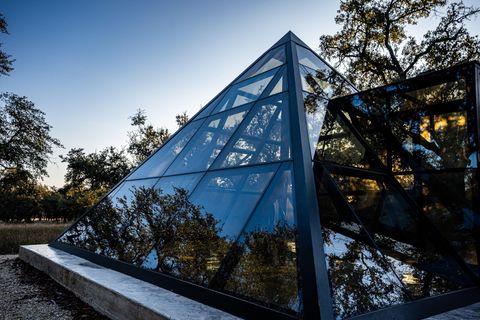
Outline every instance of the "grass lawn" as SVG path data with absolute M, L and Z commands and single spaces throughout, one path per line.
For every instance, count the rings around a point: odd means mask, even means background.
M 60 223 L 45 223 L 18 224 L 0 224 L 0 254 L 14 254 L 18 253 L 19 247 L 20 245 L 29 244 L 36 244 L 47 243 L 53 240 L 60 235 L 60 233 L 66 229 L 71 223 L 64 224 Z

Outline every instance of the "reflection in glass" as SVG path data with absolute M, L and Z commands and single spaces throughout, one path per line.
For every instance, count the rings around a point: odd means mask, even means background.
M 141 187 L 132 189 L 133 195 L 130 202 L 126 202 L 126 197 L 118 199 L 117 203 L 113 204 L 108 198 L 103 201 L 58 240 L 73 245 L 118 260 L 170 275 L 202 285 L 207 285 L 217 269 L 212 266 L 212 261 L 224 255 L 230 243 L 219 235 L 218 223 L 212 215 L 193 204 L 188 199 L 188 191 L 176 187 L 174 194 L 160 194 L 158 189 Z
M 148 179 L 137 180 L 129 181 L 125 181 L 118 189 L 114 194 L 113 191 L 109 197 L 113 205 L 116 205 L 120 199 L 124 199 L 129 206 L 133 199 L 135 190 L 141 187 L 148 188 L 153 187 L 157 182 L 159 178 L 150 178 Z
M 315 95 L 315 98 L 320 98 L 329 99 L 338 96 L 342 96 L 356 92 L 356 89 L 354 88 L 332 68 L 327 65 L 312 52 L 302 47 L 297 45 L 297 51 L 302 84 L 302 89 L 307 92 Z
M 249 117 L 245 120 L 240 128 L 220 155 L 214 167 L 229 167 L 276 161 L 287 159 L 290 157 L 290 147 L 288 109 L 287 101 L 283 97 L 279 97 L 278 100 L 271 100 L 265 103 L 256 105 L 250 113 Z
M 303 94 L 304 98 L 304 107 L 306 119 L 312 159 L 313 159 L 315 154 L 316 148 L 324 122 L 325 117 L 327 108 L 328 100 L 320 98 L 315 98 L 315 96 L 304 92 Z
M 115 196 L 113 200 L 109 197 L 105 198 L 92 209 L 66 232 L 58 241 L 62 242 L 100 254 L 113 259 L 119 260 L 137 265 L 141 264 L 143 258 L 151 247 L 152 243 L 146 240 L 151 232 L 146 223 L 145 215 L 139 213 L 136 208 L 144 207 L 148 209 L 146 212 L 150 212 L 151 198 L 151 194 L 156 194 L 153 190 L 152 185 L 144 187 L 139 184 L 128 187 L 124 185 L 124 191 L 120 190 Z M 142 182 L 152 181 L 157 179 L 149 179 Z
M 418 109 L 427 105 L 441 104 L 457 100 L 461 100 L 465 98 L 467 92 L 465 79 L 461 77 L 461 79 L 449 82 L 446 82 L 431 86 L 425 87 L 420 89 L 407 91 L 397 89 L 403 89 L 397 85 L 392 85 L 392 88 L 387 88 L 388 91 L 392 91 L 392 98 L 391 107 L 393 111 L 402 111 L 412 109 Z M 399 92 L 394 92 L 396 88 Z
M 330 68 L 312 52 L 310 50 L 298 45 L 297 46 L 297 52 L 299 63 L 311 69 L 316 70 L 326 70 Z
M 215 115 L 209 117 L 191 140 L 183 151 L 176 159 L 168 169 L 166 174 L 171 175 L 181 173 L 204 171 L 211 165 L 238 126 L 242 121 L 248 111 L 248 108 L 241 109 Z
M 422 221 L 405 201 L 400 194 L 395 192 L 381 176 L 376 179 L 372 179 L 346 175 L 332 174 L 336 188 L 330 183 L 329 192 L 321 183 L 317 186 L 325 249 L 329 271 L 333 289 L 334 309 L 337 317 L 341 318 L 357 315 L 392 305 L 472 286 L 473 282 L 462 270 L 451 255 L 445 255 L 432 241 L 434 233 Z M 334 188 L 342 194 L 345 204 L 333 203 L 331 196 L 335 193 Z M 323 183 L 328 183 L 328 176 L 324 176 Z M 346 206 L 352 209 L 346 211 L 341 209 Z
M 244 81 L 239 83 L 232 86 L 220 102 L 216 108 L 213 113 L 217 113 L 237 107 L 241 105 L 255 101 L 258 99 L 270 82 L 280 68 L 276 68 Z
M 221 235 L 233 240 L 237 237 L 252 211 L 276 170 L 278 166 L 276 163 L 272 165 L 267 165 L 244 168 L 215 171 L 207 173 L 189 199 L 197 205 L 201 206 L 206 212 L 211 213 L 214 218 L 219 222 L 219 227 Z
M 202 121 L 195 121 L 190 123 L 186 126 L 164 145 L 159 149 L 139 167 L 127 178 L 132 179 L 161 176 L 174 159 L 179 154 L 195 133 L 202 123 Z
M 155 186 L 155 189 L 159 190 L 160 193 L 169 195 L 174 194 L 176 189 L 183 189 L 190 193 L 197 184 L 204 173 L 197 173 L 195 174 L 189 174 L 173 176 L 169 176 L 161 178 Z
M 315 160 L 329 161 L 344 165 L 365 168 L 370 166 L 365 155 L 365 148 L 356 138 L 340 117 L 327 110 L 324 120 L 316 148 Z
M 477 180 L 475 176 L 475 170 L 467 170 L 463 172 L 444 172 L 430 173 L 428 181 L 423 182 L 420 186 L 421 190 L 417 195 L 418 202 L 422 204 L 422 211 L 436 227 L 439 231 L 451 244 L 456 251 L 464 260 L 469 265 L 475 270 L 478 270 L 479 265 L 480 253 L 478 246 L 478 238 L 476 226 L 480 220 L 480 215 L 475 209 L 475 205 L 476 197 L 480 194 Z
M 301 312 L 301 304 L 299 296 L 296 259 L 296 224 L 295 209 L 292 179 L 292 171 L 290 165 L 286 164 L 278 172 L 260 203 L 243 230 L 236 248 L 236 256 L 230 256 L 224 266 L 229 265 L 233 260 L 237 261 L 232 271 L 222 273 L 228 280 L 225 284 L 224 290 L 286 309 L 297 312 Z
M 467 125 L 467 112 L 452 112 L 448 113 L 429 115 L 420 112 L 418 117 L 410 117 L 407 119 L 394 119 L 390 122 L 395 137 L 402 143 L 404 150 L 410 153 L 413 160 L 425 169 L 462 168 L 470 166 L 470 159 L 471 150 Z
M 252 77 L 280 66 L 285 63 L 285 49 L 284 45 L 274 49 L 267 53 L 253 66 L 247 71 L 245 73 L 237 82 L 242 81 L 248 78 Z

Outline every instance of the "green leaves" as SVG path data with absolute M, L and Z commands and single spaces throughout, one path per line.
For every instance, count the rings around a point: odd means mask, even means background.
M 10 93 L 5 93 L 0 95 L 0 175 L 11 169 L 26 171 L 33 177 L 40 177 L 47 174 L 46 169 L 48 162 L 48 156 L 53 153 L 53 147 L 62 147 L 59 140 L 50 136 L 50 132 L 51 126 L 47 124 L 44 112 L 35 107 L 34 103 L 23 97 Z
M 1 49 L 0 52 L 0 75 L 7 76 L 13 69 L 12 65 L 15 60 L 10 58 L 12 57 L 3 51 Z M 4 18 L 3 14 L 0 13 L 0 33 L 8 34 L 7 27 L 7 23 Z M 2 44 L 0 41 L 0 49 Z
M 439 69 L 467 60 L 478 59 L 480 55 L 480 40 L 477 35 L 470 35 L 464 23 L 477 16 L 480 10 L 473 7 L 467 7 L 460 1 L 448 4 L 447 11 L 440 19 L 438 26 L 421 37 L 407 34 L 409 27 L 417 24 L 426 18 L 432 18 L 432 13 L 437 14 L 439 8 L 447 6 L 447 0 L 368 0 L 364 1 L 356 0 L 342 0 L 335 20 L 337 24 L 341 25 L 342 29 L 334 35 L 320 37 L 321 42 L 320 47 L 321 55 L 334 61 L 335 65 L 345 71 L 346 76 L 354 82 L 359 88 L 364 89 L 413 76 L 421 72 L 431 69 Z

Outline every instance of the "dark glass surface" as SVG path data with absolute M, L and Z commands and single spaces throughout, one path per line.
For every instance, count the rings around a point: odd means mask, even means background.
M 231 272 L 225 285 L 224 290 L 273 305 L 298 313 L 301 312 L 301 301 L 299 295 L 296 256 L 296 234 L 297 236 L 294 192 L 292 180 L 293 171 L 290 164 L 286 163 L 277 173 L 265 195 L 244 228 L 237 244 L 237 254 L 233 260 L 238 261 Z
M 280 66 L 284 64 L 286 60 L 285 59 L 285 46 L 280 46 L 268 52 L 255 64 L 247 71 L 245 73 L 237 82 L 239 82 L 262 73 L 268 71 L 272 69 Z
M 318 196 L 328 268 L 333 288 L 334 308 L 336 315 L 341 318 L 360 314 L 389 306 L 443 293 L 474 285 L 473 281 L 455 261 L 454 252 L 448 253 L 436 239 L 438 235 L 406 201 L 382 176 L 363 178 L 360 174 L 355 176 L 336 173 L 319 178 Z M 323 185 L 328 184 L 328 188 Z
M 193 203 L 202 207 L 206 212 L 211 213 L 218 223 L 219 230 L 219 234 L 223 237 L 234 240 L 236 239 L 257 203 L 259 199 L 278 167 L 278 164 L 256 166 L 244 168 L 215 171 L 207 173 L 191 196 L 190 199 Z
M 214 110 L 213 114 L 234 108 L 244 104 L 256 101 L 261 95 L 280 68 L 276 68 L 269 71 L 263 73 L 239 83 L 232 86 L 225 95 Z
M 274 99 L 269 99 L 264 102 L 257 103 L 230 141 L 224 148 L 213 166 L 214 168 L 238 166 L 284 160 L 290 158 L 290 144 L 288 108 L 288 104 L 285 96 L 279 96 Z
M 129 176 L 128 179 L 134 179 L 150 177 L 156 177 L 161 176 L 174 159 L 179 154 L 195 133 L 203 122 L 202 120 L 189 123 L 189 124 L 181 129 L 175 136 L 159 149 Z
M 371 166 L 365 154 L 365 148 L 361 142 L 356 138 L 352 132 L 341 118 L 330 111 L 328 109 L 323 119 L 323 123 L 316 147 L 315 159 L 318 160 L 334 162 L 338 164 L 362 168 L 367 168 Z
M 213 115 L 206 119 L 203 125 L 193 137 L 188 144 L 168 169 L 165 174 L 169 175 L 184 173 L 202 171 L 207 170 L 219 154 L 238 126 L 243 120 L 251 105 L 219 114 Z
M 419 175 L 396 175 L 397 180 L 410 182 L 402 185 L 414 198 L 421 206 L 422 212 L 433 224 L 436 228 L 450 243 L 454 249 L 465 262 L 474 270 L 478 270 L 480 255 L 480 247 L 478 247 L 478 240 L 477 229 L 480 216 L 477 210 L 478 200 L 478 196 L 480 193 L 478 182 L 476 176 L 476 170 L 470 169 L 470 170 L 451 172 L 439 172 Z
M 317 145 L 324 122 L 325 117 L 327 109 L 328 100 L 321 98 L 316 98 L 312 95 L 304 92 L 303 94 L 304 98 L 304 107 L 307 124 L 308 133 L 310 145 L 311 154 L 312 160 L 315 154 Z
M 426 105 L 442 104 L 458 100 L 462 100 L 466 97 L 467 91 L 465 79 L 461 78 L 453 81 L 450 81 L 430 86 L 426 86 L 415 90 L 408 91 L 402 90 L 403 88 L 398 85 L 392 85 L 391 87 L 387 87 L 387 91 L 392 91 L 391 98 L 390 107 L 392 111 L 402 111 L 416 109 L 420 109 Z

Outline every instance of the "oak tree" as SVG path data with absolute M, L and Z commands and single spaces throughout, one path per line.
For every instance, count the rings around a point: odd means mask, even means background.
M 471 35 L 465 23 L 477 16 L 480 12 L 480 8 L 465 6 L 464 1 L 432 0 L 342 0 L 335 21 L 342 29 L 333 35 L 325 35 L 320 38 L 320 54 L 324 57 L 333 61 L 337 67 L 341 68 L 346 76 L 361 89 L 365 89 L 398 80 L 402 80 L 428 70 L 444 68 L 461 62 L 480 58 L 480 39 L 478 35 Z M 416 37 L 409 33 L 409 28 L 423 21 L 434 21 L 435 17 L 439 21 L 436 27 L 428 31 L 421 37 Z

